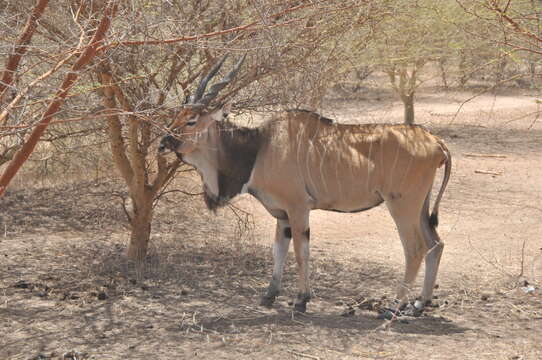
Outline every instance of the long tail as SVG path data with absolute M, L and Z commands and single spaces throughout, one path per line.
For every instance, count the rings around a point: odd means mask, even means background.
M 448 149 L 442 141 L 440 144 L 446 158 L 444 161 L 445 163 L 445 169 L 444 174 L 443 181 L 433 207 L 433 210 L 429 218 L 429 224 L 435 229 L 438 225 L 438 208 L 444 192 L 449 180 L 451 172 L 452 164 L 452 160 L 451 155 Z

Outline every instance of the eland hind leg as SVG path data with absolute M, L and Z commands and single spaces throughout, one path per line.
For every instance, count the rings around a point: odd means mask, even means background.
M 399 307 L 405 306 L 408 302 L 408 298 L 411 297 L 411 288 L 417 276 L 421 263 L 425 256 L 428 250 L 420 218 L 423 206 L 423 199 L 419 200 L 416 196 L 404 197 L 386 199 L 386 204 L 397 227 L 403 248 L 405 259 L 405 271 L 403 281 L 399 284 L 396 297 L 399 301 Z
M 310 251 L 309 242 L 310 238 L 309 217 L 309 209 L 300 209 L 300 210 L 289 212 L 288 214 L 292 231 L 295 255 L 298 268 L 298 294 L 294 304 L 294 310 L 305 313 L 306 309 L 306 304 L 310 301 L 311 297 L 310 281 L 309 280 L 310 274 L 309 263 Z
M 423 288 L 421 296 L 421 300 L 416 300 L 415 307 L 419 310 L 423 309 L 423 307 L 431 302 L 440 262 L 444 247 L 444 243 L 440 238 L 436 230 L 436 224 L 430 224 L 429 217 L 429 194 L 425 201 L 421 219 L 423 233 L 427 248 L 429 249 L 425 257 L 425 272 Z

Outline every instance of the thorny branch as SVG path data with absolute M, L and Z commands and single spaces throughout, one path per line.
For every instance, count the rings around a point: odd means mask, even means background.
M 22 58 L 25 53 L 35 31 L 37 22 L 42 15 L 49 1 L 50 0 L 40 0 L 34 8 L 21 35 L 15 44 L 14 53 L 9 56 L 0 82 L 0 104 L 2 104 L 7 89 L 12 83 L 15 74 Z M 0 194 L 3 192 L 0 188 Z
M 85 49 L 74 64 L 71 71 L 67 74 L 55 97 L 48 107 L 39 123 L 39 126 L 35 127 L 27 140 L 14 156 L 0 178 L 0 196 L 4 194 L 5 189 L 22 165 L 28 158 L 45 130 L 62 105 L 68 93 L 77 80 L 79 71 L 85 67 L 96 54 L 96 50 L 100 46 L 111 23 L 113 14 L 116 8 L 116 4 L 110 3 L 105 10 L 99 25 L 94 35 Z

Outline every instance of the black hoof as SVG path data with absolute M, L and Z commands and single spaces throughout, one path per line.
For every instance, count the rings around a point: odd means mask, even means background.
M 294 310 L 295 312 L 304 313 L 306 312 L 306 303 L 297 303 L 295 304 L 294 305 Z
M 306 293 L 301 293 L 297 295 L 297 298 L 294 304 L 294 310 L 297 312 L 301 313 L 305 313 L 306 311 L 306 304 L 310 301 L 311 297 L 310 294 Z
M 263 296 L 261 299 L 260 305 L 269 308 L 273 306 L 275 299 L 274 295 L 273 297 L 271 297 Z

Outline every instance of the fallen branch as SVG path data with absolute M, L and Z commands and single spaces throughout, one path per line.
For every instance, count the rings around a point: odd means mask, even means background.
M 299 352 L 292 350 L 288 350 L 286 351 L 300 357 L 308 358 L 316 360 L 320 360 L 320 358 L 316 356 L 311 355 Z
M 487 170 L 476 170 L 473 172 L 480 174 L 493 175 L 497 176 L 498 175 L 502 175 L 502 172 L 498 172 Z
M 480 157 L 485 158 L 483 157 L 490 158 L 507 158 L 507 156 L 502 154 L 489 154 L 471 153 L 465 153 L 464 156 L 469 157 Z

